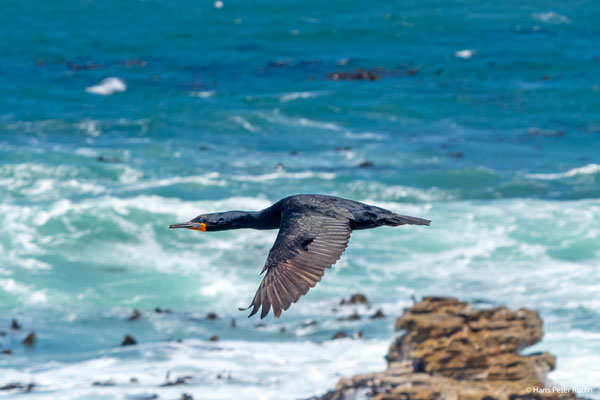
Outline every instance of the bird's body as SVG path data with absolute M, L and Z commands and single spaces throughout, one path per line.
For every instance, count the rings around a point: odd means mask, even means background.
M 250 306 L 252 310 L 250 316 L 254 315 L 262 307 L 261 318 L 265 318 L 272 306 L 277 318 L 321 279 L 325 269 L 329 268 L 338 260 L 345 249 L 352 231 L 383 226 L 416 225 L 429 225 L 430 220 L 400 215 L 378 207 L 338 197 L 322 195 L 294 195 L 285 198 L 263 210 L 254 212 L 234 211 L 201 215 L 186 223 L 170 225 L 170 228 L 185 228 L 204 231 L 214 231 L 249 228 L 256 229 L 279 229 L 279 233 L 261 273 L 267 272 Z

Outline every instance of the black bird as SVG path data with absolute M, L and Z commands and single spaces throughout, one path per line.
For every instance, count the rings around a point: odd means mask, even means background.
M 350 200 L 326 195 L 294 195 L 284 198 L 266 209 L 256 212 L 232 211 L 200 215 L 188 222 L 170 225 L 170 228 L 184 228 L 203 231 L 218 231 L 247 228 L 263 230 L 270 229 L 279 229 L 278 235 L 261 272 L 266 274 L 248 308 L 253 307 L 249 317 L 256 314 L 262 306 L 261 319 L 267 315 L 271 307 L 277 318 L 320 280 L 325 270 L 335 264 L 347 246 L 352 231 L 383 226 L 418 225 L 429 225 L 431 221 L 421 218 L 399 215 L 381 208 Z

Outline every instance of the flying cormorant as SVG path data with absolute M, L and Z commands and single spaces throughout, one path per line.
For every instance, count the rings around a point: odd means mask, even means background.
M 270 229 L 279 229 L 278 235 L 261 272 L 266 274 L 248 308 L 253 307 L 249 317 L 256 314 L 262 306 L 261 319 L 267 315 L 271 307 L 276 318 L 281 315 L 282 310 L 286 310 L 320 280 L 325 270 L 335 264 L 347 246 L 351 232 L 355 230 L 375 228 L 380 226 L 421 225 L 429 225 L 430 221 L 422 218 L 400 215 L 381 208 L 350 200 L 326 195 L 294 195 L 285 198 L 265 209 L 257 212 L 233 211 L 214 213 L 200 215 L 188 222 L 170 225 L 170 228 L 184 228 L 202 231 L 218 231 L 247 228 L 263 230 Z

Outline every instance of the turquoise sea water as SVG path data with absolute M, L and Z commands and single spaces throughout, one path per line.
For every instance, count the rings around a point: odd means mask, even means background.
M 0 332 L 0 349 L 12 349 L 13 355 L 0 355 L 0 387 L 11 382 L 36 383 L 34 393 L 0 392 L 0 396 L 53 399 L 176 398 L 185 392 L 201 399 L 286 399 L 307 397 L 331 389 L 339 377 L 385 368 L 384 355 L 394 335 L 393 320 L 415 295 L 449 295 L 472 301 L 538 309 L 545 322 L 545 339 L 527 352 L 547 350 L 559 357 L 551 379 L 564 386 L 594 387 L 600 379 L 600 100 L 600 4 L 589 1 L 561 2 L 537 1 L 276 2 L 210 1 L 8 1 L 0 5 Z M 346 197 L 433 220 L 431 227 L 384 228 L 354 233 L 347 251 L 319 285 L 276 321 L 268 316 L 265 327 L 236 309 L 248 305 L 261 279 L 259 273 L 277 232 L 249 230 L 213 233 L 168 230 L 168 225 L 208 212 L 236 209 L 256 210 L 293 193 L 322 193 Z M 379 75 L 380 80 L 333 80 L 331 74 L 361 68 Z M 340 299 L 358 291 L 367 294 L 372 307 L 338 307 Z M 362 339 L 329 340 L 337 330 L 364 332 Z M 159 387 L 167 379 L 191 376 L 186 386 Z M 32 330 L 39 340 L 32 350 L 19 343 Z M 118 346 L 126 333 L 137 338 L 138 346 Z M 364 317 L 358 321 L 337 321 L 357 310 Z M 367 318 L 380 307 L 388 317 L 379 321 Z M 135 307 L 143 313 L 139 320 L 126 321 Z M 22 331 L 9 330 L 11 318 L 18 318 Z M 217 321 L 205 321 L 207 312 L 218 313 Z M 171 313 L 154 313 L 154 307 L 168 308 Z M 92 385 L 109 380 L 116 386 Z

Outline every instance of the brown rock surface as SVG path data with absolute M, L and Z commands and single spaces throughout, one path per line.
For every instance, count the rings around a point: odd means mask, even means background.
M 468 303 L 453 298 L 425 297 L 422 301 L 407 309 L 396 321 L 396 329 L 405 331 L 392 343 L 387 357 L 388 369 L 383 372 L 360 375 L 347 379 L 341 379 L 334 390 L 322 396 L 321 400 L 339 400 L 362 399 L 389 400 L 437 399 L 460 400 L 573 399 L 577 398 L 574 394 L 544 393 L 538 389 L 546 386 L 546 374 L 555 367 L 555 357 L 546 352 L 524 356 L 518 354 L 522 349 L 538 342 L 543 336 L 542 322 L 537 312 L 525 309 L 512 311 L 503 306 L 484 310 L 471 308 Z

